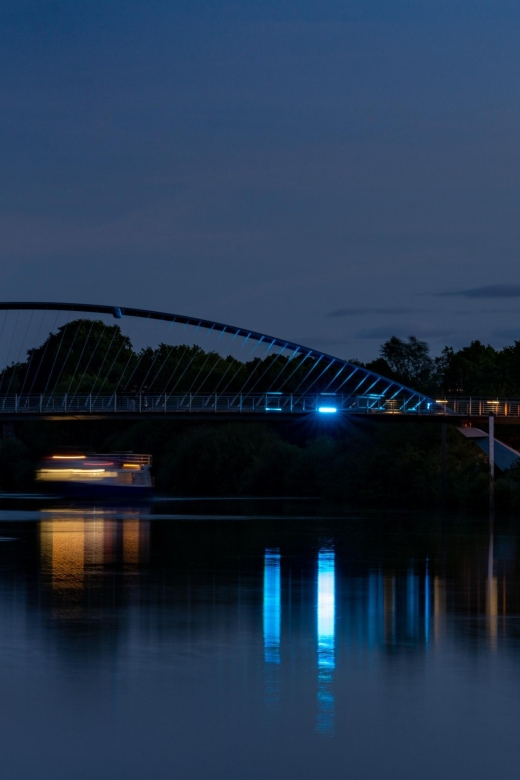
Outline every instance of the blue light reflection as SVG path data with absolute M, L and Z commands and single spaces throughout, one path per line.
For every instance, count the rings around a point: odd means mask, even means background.
M 280 664 L 281 607 L 281 592 L 280 553 L 278 549 L 266 549 L 264 560 L 263 620 L 264 646 L 264 659 L 266 663 Z
M 335 555 L 332 549 L 323 548 L 318 554 L 317 607 L 318 690 L 318 709 L 317 730 L 324 734 L 332 734 L 334 725 L 334 697 L 332 689 L 333 677 L 335 666 Z
M 425 640 L 427 646 L 429 642 L 430 625 L 429 627 L 430 615 L 430 586 L 428 564 L 428 559 L 426 559 L 426 567 L 424 585 L 424 614 L 425 612 L 424 624 Z

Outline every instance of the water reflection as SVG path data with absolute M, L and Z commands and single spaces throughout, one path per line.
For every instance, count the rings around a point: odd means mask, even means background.
M 113 512 L 105 511 L 86 512 L 79 510 L 52 511 L 43 513 L 50 518 L 41 521 L 39 527 L 41 564 L 45 582 L 51 586 L 53 608 L 55 617 L 77 617 L 88 604 L 88 595 L 83 591 L 91 590 L 95 576 L 107 568 L 121 568 L 128 573 L 135 571 L 148 562 L 150 525 L 148 521 L 139 519 L 131 513 L 125 513 L 121 519 L 112 519 Z
M 407 579 L 407 634 L 410 638 L 416 636 L 418 632 L 419 618 L 419 579 L 412 569 L 408 572 Z
M 279 664 L 280 660 L 281 610 L 281 587 L 280 554 L 279 550 L 269 550 L 265 550 L 264 563 L 263 615 L 264 656 L 265 662 Z
M 50 574 L 53 591 L 74 591 L 83 589 L 85 564 L 85 529 L 83 519 L 65 519 L 45 521 L 40 524 L 40 536 L 42 561 Z
M 426 563 L 424 582 L 424 637 L 427 646 L 429 642 L 430 626 L 430 589 L 429 566 L 429 562 L 427 558 Z
M 43 583 L 49 585 L 56 616 L 72 616 L 80 610 L 88 615 L 94 592 L 106 592 L 108 584 L 114 589 L 114 581 L 99 576 L 118 573 L 141 575 L 150 562 L 150 542 L 151 522 L 130 513 L 114 518 L 110 511 L 85 512 L 68 510 L 57 513 L 53 511 L 39 525 L 40 553 Z M 431 577 L 429 559 L 412 562 L 406 574 L 372 569 L 364 578 L 347 578 L 344 584 L 342 610 L 346 646 L 365 645 L 373 650 L 380 648 L 427 647 L 430 639 L 430 622 L 433 614 L 433 635 L 437 643 L 443 637 L 446 608 L 446 581 L 438 575 Z M 317 552 L 316 609 L 316 628 L 319 713 L 333 713 L 332 683 L 336 660 L 336 554 L 331 544 Z M 263 557 L 262 615 L 263 656 L 266 668 L 278 667 L 281 662 L 282 605 L 282 577 L 280 548 L 265 547 Z M 497 638 L 498 594 L 497 578 L 487 566 L 485 607 L 487 635 Z M 274 700 L 279 696 L 280 675 L 274 672 L 269 677 L 267 698 Z M 302 600 L 304 593 L 287 586 L 287 615 L 293 613 L 296 599 Z M 117 585 L 127 590 L 132 587 L 132 579 L 117 579 Z M 312 606 L 309 602 L 303 623 L 310 619 Z M 320 721 L 332 724 L 332 717 L 324 717 Z M 288 566 L 287 577 L 293 576 Z
M 281 614 L 281 585 L 280 554 L 279 549 L 266 549 L 264 557 L 263 602 L 263 630 L 265 673 L 265 684 L 264 701 L 269 709 L 268 714 L 272 718 L 272 710 L 277 707 L 280 696 L 280 671 L 278 667 L 280 662 Z
M 494 650 L 496 647 L 498 620 L 498 591 L 497 578 L 494 574 L 494 522 L 492 514 L 489 521 L 488 567 L 487 572 L 486 595 L 486 627 L 491 646 Z
M 155 741 L 155 756 L 168 755 L 171 763 L 153 776 L 162 777 L 184 759 L 180 777 L 207 778 L 207 764 L 196 773 L 188 765 L 203 740 L 214 761 L 260 744 L 284 746 L 294 744 L 296 752 L 281 756 L 280 767 L 293 766 L 301 776 L 318 776 L 320 767 L 298 763 L 302 751 L 343 752 L 341 766 L 350 765 L 355 776 L 383 777 L 386 766 L 356 764 L 357 749 L 364 762 L 372 759 L 374 734 L 385 732 L 385 757 L 395 744 L 411 762 L 409 747 L 417 735 L 425 744 L 447 724 L 459 734 L 473 714 L 472 704 L 455 699 L 471 689 L 471 701 L 485 700 L 488 682 L 492 716 L 502 718 L 493 696 L 511 691 L 509 710 L 514 715 L 520 677 L 518 615 L 520 611 L 520 572 L 517 534 L 480 526 L 479 533 L 455 534 L 446 540 L 445 552 L 432 532 L 410 540 L 389 533 L 376 551 L 377 534 L 322 523 L 320 528 L 263 521 L 154 519 L 137 511 L 66 509 L 39 513 L 32 523 L 0 524 L 0 537 L 19 537 L 18 543 L 0 544 L 0 689 L 8 692 L 11 674 L 19 688 L 28 685 L 19 732 L 38 726 L 56 754 L 61 725 L 53 721 L 56 690 L 74 714 L 80 700 L 89 731 L 106 711 L 103 731 L 125 748 L 116 753 L 106 780 L 125 752 L 133 756 L 121 770 L 125 777 L 146 776 L 148 770 L 129 736 L 142 732 Z M 455 777 L 440 765 L 432 747 L 429 775 L 403 761 L 394 774 L 401 777 Z M 272 749 L 268 766 L 216 773 L 216 777 L 282 776 Z M 36 690 L 44 715 L 37 724 L 26 701 Z M 496 728 L 487 744 L 496 761 L 501 755 L 492 747 L 509 731 Z M 0 715 L 0 749 L 7 745 L 7 707 Z M 86 757 L 85 777 L 98 776 Z M 486 744 L 470 733 L 467 744 Z M 507 665 L 509 677 L 500 677 L 500 665 Z M 113 718 L 116 691 L 118 724 Z
M 333 676 L 335 665 L 335 557 L 333 549 L 325 548 L 318 552 L 317 605 L 317 644 L 318 666 L 318 712 L 317 727 L 319 731 L 325 734 L 332 734 L 334 726 L 334 709 Z
M 445 580 L 438 576 L 435 576 L 433 585 L 434 591 L 434 595 L 433 599 L 434 603 L 433 607 L 434 623 L 434 636 L 436 643 L 442 640 L 444 636 L 445 626 L 446 602 L 446 587 Z

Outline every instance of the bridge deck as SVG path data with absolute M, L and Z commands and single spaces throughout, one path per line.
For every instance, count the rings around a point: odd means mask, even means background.
M 218 419 L 254 419 L 269 418 L 288 419 L 301 416 L 316 415 L 327 417 L 350 415 L 391 419 L 438 420 L 452 423 L 468 420 L 484 422 L 492 414 L 500 424 L 520 424 L 520 399 L 455 398 L 427 401 L 422 399 L 388 400 L 383 396 L 320 394 L 299 395 L 276 393 L 250 395 L 232 394 L 223 395 L 213 394 L 137 395 L 113 393 L 109 395 L 0 395 L 0 420 L 55 419 L 140 419 L 144 417 Z

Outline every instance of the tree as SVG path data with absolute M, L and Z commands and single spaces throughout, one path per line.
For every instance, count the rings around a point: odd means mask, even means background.
M 443 370 L 443 388 L 445 393 L 449 395 L 459 394 L 466 395 L 493 395 L 507 393 L 508 381 L 506 373 L 501 365 L 505 362 L 505 356 L 489 345 L 485 345 L 478 340 L 474 340 L 470 345 L 455 352 L 453 349 L 447 348 L 442 352 Z
M 380 351 L 381 358 L 385 360 L 391 372 L 392 378 L 421 392 L 430 392 L 435 389 L 438 379 L 438 373 L 436 363 L 429 353 L 429 347 L 427 343 L 419 340 L 414 336 L 410 336 L 407 342 L 395 336 L 393 336 L 381 346 Z
M 0 389 L 6 393 L 80 393 L 111 392 L 130 375 L 137 360 L 129 338 L 123 335 L 118 325 L 108 326 L 97 320 L 77 319 L 59 328 L 56 333 L 51 333 L 40 347 L 28 350 L 26 362 L 10 365 L 0 373 Z

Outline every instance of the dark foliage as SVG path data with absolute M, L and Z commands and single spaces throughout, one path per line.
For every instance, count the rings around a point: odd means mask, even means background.
M 154 457 L 157 491 L 178 495 L 269 495 L 318 496 L 332 502 L 405 506 L 438 506 L 440 487 L 440 428 L 434 424 L 401 424 L 383 425 L 363 420 L 331 435 L 283 429 L 260 423 L 185 423 L 144 421 L 122 430 L 119 423 L 27 423 L 16 428 L 16 438 L 0 439 L 0 490 L 24 490 L 30 486 L 35 462 L 45 453 L 60 445 L 79 446 L 100 450 L 121 449 L 150 452 Z M 136 352 L 117 325 L 105 326 L 102 322 L 79 319 L 51 334 L 40 348 L 29 351 L 26 362 L 9 366 L 0 375 L 0 392 L 41 393 L 132 392 L 141 387 L 155 393 L 176 391 L 189 392 L 217 387 L 222 392 L 244 389 L 258 393 L 271 387 L 289 359 L 277 354 L 244 362 L 193 346 L 162 345 Z M 411 337 L 406 341 L 393 337 L 381 347 L 381 356 L 366 367 L 428 394 L 520 395 L 520 341 L 499 351 L 476 340 L 458 352 L 447 346 L 438 358 L 431 358 L 427 344 Z M 448 504 L 454 507 L 487 507 L 487 463 L 482 451 L 451 429 L 448 438 Z M 520 466 L 516 466 L 497 480 L 497 501 L 520 508 Z M 292 391 L 318 362 L 302 357 L 291 361 L 284 390 Z M 499 438 L 520 449 L 520 430 L 512 427 L 499 431 Z M 336 367 L 319 378 L 325 388 Z

